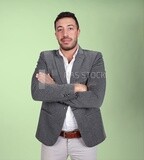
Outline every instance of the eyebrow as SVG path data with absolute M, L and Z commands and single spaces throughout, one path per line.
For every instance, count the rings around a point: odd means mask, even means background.
M 73 26 L 74 28 L 74 25 L 73 24 L 69 24 L 67 27 Z M 57 29 L 62 27 L 64 26 L 58 26 Z
M 75 27 L 74 26 L 73 24 L 69 24 L 68 27 L 71 26 Z

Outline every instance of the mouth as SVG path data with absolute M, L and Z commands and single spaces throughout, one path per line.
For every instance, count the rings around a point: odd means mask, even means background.
M 70 42 L 71 42 L 72 39 L 68 38 L 63 38 L 61 41 L 66 44 Z

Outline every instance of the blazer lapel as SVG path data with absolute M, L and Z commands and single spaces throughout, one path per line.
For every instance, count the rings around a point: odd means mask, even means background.
M 65 69 L 63 59 L 60 55 L 58 50 L 57 49 L 55 58 L 56 66 L 58 71 L 59 77 L 60 77 L 63 84 L 66 84 L 67 83 Z
M 83 50 L 79 47 L 79 49 L 77 55 L 76 55 L 72 70 L 71 74 L 71 78 L 70 82 L 73 83 L 77 82 L 78 76 L 77 78 L 77 74 L 79 74 L 82 63 L 85 57 L 84 56 Z

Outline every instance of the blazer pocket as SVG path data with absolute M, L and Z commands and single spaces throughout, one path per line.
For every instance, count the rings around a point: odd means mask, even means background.
M 52 116 L 52 113 L 47 110 L 48 109 L 43 108 L 40 110 L 50 116 Z

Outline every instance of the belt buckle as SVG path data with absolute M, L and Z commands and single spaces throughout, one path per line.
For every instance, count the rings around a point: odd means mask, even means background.
M 66 138 L 66 132 L 64 130 L 64 138 Z

